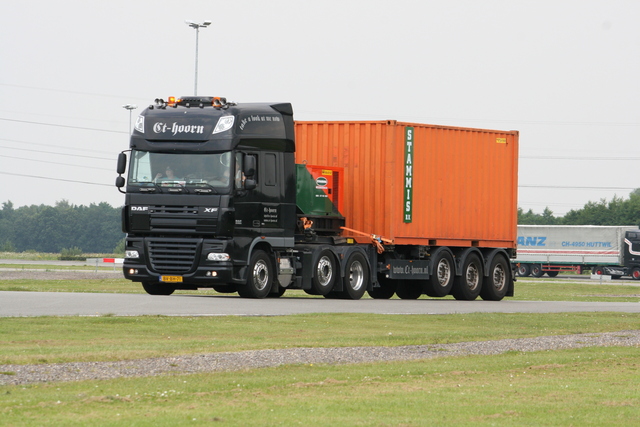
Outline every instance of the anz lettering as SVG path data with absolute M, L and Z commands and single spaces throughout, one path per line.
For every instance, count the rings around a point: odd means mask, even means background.
M 196 134 L 204 134 L 204 126 L 200 125 L 179 125 L 175 122 L 171 125 L 165 124 L 167 123 L 158 122 L 153 125 L 153 131 L 158 134 L 163 133 L 170 132 L 174 136 L 180 133 L 181 134 L 189 133 Z
M 517 240 L 517 245 L 520 246 L 546 246 L 546 243 L 547 237 L 529 237 L 519 236 Z

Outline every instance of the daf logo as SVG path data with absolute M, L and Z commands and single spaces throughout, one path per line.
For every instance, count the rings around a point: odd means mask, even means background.
M 148 211 L 149 207 L 145 206 L 131 206 L 131 210 L 134 211 Z
M 217 208 L 204 208 L 204 213 L 213 213 L 217 212 Z

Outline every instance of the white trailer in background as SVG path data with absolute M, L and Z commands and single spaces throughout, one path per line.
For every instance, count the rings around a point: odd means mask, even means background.
M 586 270 L 591 270 L 593 274 L 610 275 L 614 278 L 629 276 L 640 281 L 640 229 L 636 226 L 554 226 L 518 225 L 517 258 L 512 262 L 516 264 L 519 275 L 540 277 L 544 274 L 554 278 L 560 271 L 571 271 L 579 274 Z

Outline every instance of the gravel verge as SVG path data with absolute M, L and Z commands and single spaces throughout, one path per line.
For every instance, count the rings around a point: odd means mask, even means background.
M 62 381 L 73 381 L 111 379 L 123 377 L 140 377 L 176 373 L 180 374 L 229 371 L 258 368 L 274 367 L 293 364 L 345 364 L 411 360 L 470 355 L 494 355 L 512 351 L 527 352 L 588 347 L 633 346 L 640 347 L 640 329 L 615 332 L 553 336 L 444 344 L 386 347 L 303 348 L 261 350 L 204 354 L 112 362 L 82 362 L 34 365 L 0 365 L 0 385 L 16 385 Z

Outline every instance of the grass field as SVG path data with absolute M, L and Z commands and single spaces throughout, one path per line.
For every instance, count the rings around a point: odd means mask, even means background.
M 532 352 L 510 352 L 497 356 L 463 356 L 418 361 L 349 365 L 286 365 L 281 367 L 230 372 L 11 386 L 0 386 L 0 424 L 12 426 L 77 425 L 151 426 L 198 425 L 368 425 L 374 426 L 479 425 L 636 425 L 640 415 L 640 357 L 638 348 L 596 347 L 571 350 Z M 617 313 L 526 314 L 477 314 L 457 315 L 388 315 L 342 314 L 265 317 L 70 317 L 0 318 L 0 364 L 116 360 L 265 348 L 401 345 L 441 343 L 579 333 L 640 329 L 640 315 Z M 518 280 L 516 300 L 640 301 L 640 287 L 625 285 Z M 58 280 L 0 280 L 0 290 L 95 292 L 143 292 L 138 285 L 116 278 L 90 281 Z M 309 296 L 299 291 L 286 293 L 284 297 Z

